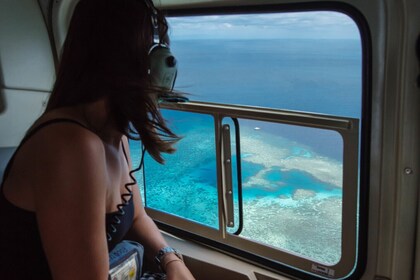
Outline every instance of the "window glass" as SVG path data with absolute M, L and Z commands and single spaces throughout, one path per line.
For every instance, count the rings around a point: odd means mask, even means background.
M 185 17 L 170 18 L 171 34 L 171 47 L 179 63 L 179 72 L 176 84 L 177 89 L 191 94 L 189 99 L 193 100 L 267 107 L 320 113 L 359 118 L 361 110 L 361 45 L 359 32 L 353 20 L 346 15 L 336 12 L 306 12 L 300 13 L 251 14 Z
M 214 122 L 213 118 L 205 115 L 163 110 L 164 117 L 172 124 L 171 129 L 183 139 L 176 145 L 177 152 L 171 155 L 165 155 L 165 164 L 161 165 L 154 161 L 150 156 L 146 155 L 144 165 L 144 198 L 146 207 L 170 213 L 211 227 L 218 228 L 218 205 L 215 149 Z
M 341 230 L 343 171 L 343 144 L 341 136 L 333 131 L 256 121 L 240 120 L 240 142 L 243 202 L 243 229 L 240 236 L 304 256 L 322 263 L 335 264 L 341 259 Z M 298 138 L 305 135 L 307 140 L 302 142 Z
M 176 89 L 187 93 L 190 100 L 235 105 L 258 107 L 306 112 L 322 118 L 324 114 L 361 120 L 362 56 L 360 34 L 354 21 L 347 16 L 336 12 L 302 12 L 297 13 L 253 14 L 185 17 L 170 18 L 172 51 L 177 57 L 179 70 Z M 221 122 L 230 126 L 230 149 L 232 154 L 233 226 L 226 229 L 228 234 L 276 249 L 274 256 L 280 251 L 289 253 L 314 262 L 306 270 L 320 275 L 324 265 L 333 266 L 347 258 L 353 258 L 345 264 L 354 262 L 356 257 L 343 249 L 349 240 L 343 240 L 348 228 L 354 231 L 356 220 L 351 220 L 352 226 L 342 217 L 356 217 L 356 212 L 343 216 L 344 201 L 352 201 L 356 210 L 357 180 L 344 181 L 345 173 L 357 177 L 358 156 L 349 156 L 345 151 L 353 151 L 357 155 L 358 143 L 353 137 L 345 143 L 338 131 L 305 126 L 233 117 L 226 114 Z M 205 114 L 168 110 L 163 110 L 164 115 L 175 132 L 184 138 L 177 145 L 177 153 L 165 156 L 166 165 L 159 165 L 146 155 L 144 174 L 137 174 L 147 207 L 175 215 L 220 231 L 220 209 L 224 207 L 217 175 L 222 173 L 217 162 L 218 155 L 215 120 L 211 112 Z M 140 150 L 133 145 L 131 153 L 138 154 Z M 353 268 L 336 275 L 346 276 Z M 294 258 L 279 260 L 286 264 Z M 356 251 L 357 241 L 350 245 Z M 294 266 L 301 265 L 301 258 Z

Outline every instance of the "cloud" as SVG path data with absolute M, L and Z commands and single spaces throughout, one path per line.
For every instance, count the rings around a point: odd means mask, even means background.
M 198 16 L 169 18 L 171 30 L 171 35 L 174 40 L 191 39 L 222 39 L 226 38 L 239 39 L 282 38 L 318 38 L 329 39 L 333 38 L 350 39 L 355 39 L 360 38 L 359 32 L 357 26 L 353 20 L 346 15 L 336 12 L 295 12 L 291 13 L 252 14 L 232 15 Z

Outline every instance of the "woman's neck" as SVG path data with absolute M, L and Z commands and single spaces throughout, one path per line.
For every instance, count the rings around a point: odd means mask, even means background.
M 111 109 L 110 103 L 108 98 L 104 98 L 97 101 L 91 103 L 80 105 L 80 109 L 81 115 L 83 119 L 90 128 L 97 133 L 100 138 L 106 143 L 117 146 L 120 145 L 120 142 L 123 135 L 119 130 L 114 116 Z

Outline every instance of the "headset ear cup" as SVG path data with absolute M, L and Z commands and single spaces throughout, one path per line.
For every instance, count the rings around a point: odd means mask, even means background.
M 175 58 L 172 54 L 169 48 L 164 45 L 154 45 L 149 52 L 149 58 L 150 64 L 149 73 L 152 85 L 158 87 L 171 91 L 174 86 L 177 74 L 177 62 Z

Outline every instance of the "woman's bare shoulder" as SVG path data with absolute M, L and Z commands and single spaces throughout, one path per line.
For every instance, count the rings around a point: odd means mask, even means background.
M 34 144 L 40 146 L 40 147 L 45 146 L 46 150 L 49 150 L 49 147 L 70 148 L 77 148 L 92 150 L 103 150 L 103 145 L 99 136 L 77 121 L 68 120 L 66 121 L 61 121 L 53 122 L 35 132 L 31 137 Z
M 104 195 L 106 189 L 104 185 L 107 181 L 106 157 L 103 144 L 101 140 L 96 134 L 80 125 L 69 122 L 57 122 L 44 127 L 31 136 L 22 149 L 22 153 L 21 158 L 31 165 L 29 173 L 35 194 L 38 193 L 44 196 L 45 192 L 55 192 L 59 196 L 65 196 L 70 197 L 76 192 L 82 191 L 86 193 L 90 192 L 94 195 Z
M 78 162 L 79 164 L 88 163 L 93 160 L 97 162 L 104 160 L 104 149 L 102 141 L 97 135 L 80 125 L 69 122 L 57 122 L 44 127 L 32 134 L 22 148 L 22 152 L 26 154 L 26 158 L 32 158 L 37 161 L 41 165 L 45 166 L 46 164 L 54 162 L 63 166 L 70 164 L 74 161 Z M 48 166 L 51 168 L 55 166 Z

